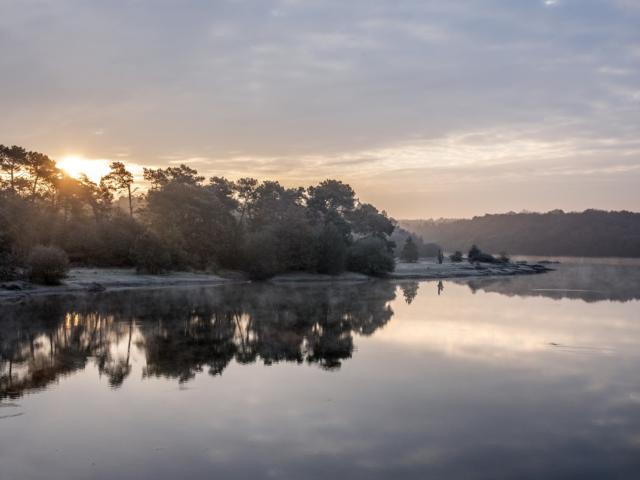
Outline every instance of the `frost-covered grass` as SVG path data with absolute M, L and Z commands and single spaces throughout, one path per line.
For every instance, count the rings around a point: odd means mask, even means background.
M 224 276 L 206 273 L 176 272 L 158 275 L 139 274 L 133 269 L 105 268 L 73 268 L 59 286 L 44 286 L 23 282 L 7 282 L 0 287 L 0 300 L 9 301 L 19 301 L 32 295 L 42 295 L 87 292 L 99 292 L 105 290 L 140 288 L 160 288 L 176 286 L 203 286 L 243 280 L 241 276 Z M 477 277 L 540 273 L 551 270 L 545 265 L 512 263 L 498 264 L 471 264 L 467 262 L 455 263 L 448 261 L 442 264 L 427 259 L 414 263 L 397 262 L 396 269 L 386 278 L 397 279 L 435 279 Z M 356 282 L 369 280 L 371 277 L 361 274 L 349 272 L 334 276 L 300 272 L 295 272 L 276 276 L 270 281 L 280 283 L 335 282 Z
M 105 268 L 75 268 L 70 270 L 67 276 L 59 286 L 42 286 L 24 282 L 5 282 L 5 288 L 0 288 L 0 299 L 18 299 L 33 295 L 41 295 L 83 292 L 97 292 L 105 290 L 137 288 L 151 288 L 177 286 L 201 285 L 212 285 L 220 283 L 234 281 L 218 275 L 204 273 L 182 272 L 175 272 L 159 275 L 153 275 L 137 274 L 134 269 Z M 8 284 L 15 288 L 6 288 Z
M 440 265 L 436 261 L 426 260 L 421 260 L 415 263 L 397 262 L 395 271 L 390 274 L 389 277 L 400 279 L 430 279 L 449 278 L 472 277 L 542 273 L 551 270 L 543 265 L 535 264 L 505 263 L 478 263 L 472 264 L 466 261 L 457 263 L 446 261 Z

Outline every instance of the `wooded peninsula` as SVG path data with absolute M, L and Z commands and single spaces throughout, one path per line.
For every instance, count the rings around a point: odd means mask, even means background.
M 172 270 L 218 271 L 224 269 L 245 271 L 252 279 L 265 279 L 282 272 L 297 271 L 337 274 L 346 270 L 372 275 L 382 275 L 394 269 L 393 243 L 390 239 L 396 222 L 371 204 L 360 202 L 351 186 L 336 180 L 326 180 L 315 186 L 288 188 L 275 181 L 244 178 L 235 181 L 215 176 L 207 179 L 188 165 L 144 169 L 144 179 L 148 185 L 147 191 L 136 190 L 133 175 L 124 162 L 111 162 L 110 172 L 95 183 L 85 175 L 75 178 L 58 168 L 55 161 L 46 155 L 16 146 L 0 146 L 0 279 L 9 279 L 26 266 L 41 266 L 43 271 L 53 270 L 52 277 L 40 279 L 46 284 L 57 275 L 56 268 L 64 269 L 69 261 L 77 265 L 135 267 L 139 272 L 160 273 Z

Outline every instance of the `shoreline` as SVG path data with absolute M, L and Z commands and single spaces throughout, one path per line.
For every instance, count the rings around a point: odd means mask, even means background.
M 0 284 L 0 302 L 20 302 L 36 296 L 42 296 L 85 293 L 98 293 L 109 291 L 136 289 L 149 289 L 173 287 L 208 286 L 245 282 L 243 279 L 225 277 L 213 274 L 185 272 L 175 272 L 157 275 L 137 274 L 134 269 L 126 268 L 81 268 L 71 268 L 69 274 L 60 285 L 39 285 L 24 281 L 8 281 Z
M 94 268 L 72 268 L 62 284 L 54 286 L 37 285 L 24 281 L 8 281 L 0 284 L 0 302 L 20 303 L 36 296 L 89 293 L 135 289 L 150 289 L 174 287 L 212 286 L 236 283 L 245 283 L 250 281 L 240 276 L 225 276 L 205 273 L 175 272 L 159 275 L 137 274 L 134 269 Z M 447 263 L 439 264 L 427 261 L 412 263 L 398 263 L 394 272 L 380 278 L 352 272 L 346 272 L 336 276 L 302 272 L 294 272 L 278 275 L 266 281 L 273 284 L 348 283 L 378 280 L 432 280 L 487 277 L 521 275 L 542 273 L 554 270 L 542 264 L 489 264 Z
M 539 274 L 553 271 L 549 264 L 535 263 L 479 263 L 471 264 L 466 261 L 457 263 L 447 261 L 441 264 L 431 261 L 419 261 L 415 263 L 397 263 L 395 271 L 388 274 L 387 278 L 397 280 L 428 280 L 472 278 Z

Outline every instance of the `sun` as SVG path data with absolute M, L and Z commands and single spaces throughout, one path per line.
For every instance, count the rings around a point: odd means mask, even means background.
M 76 155 L 64 156 L 60 161 L 57 162 L 57 166 L 73 178 L 78 178 L 84 173 L 91 181 L 98 182 L 100 178 L 109 172 L 109 161 L 102 159 L 89 159 Z

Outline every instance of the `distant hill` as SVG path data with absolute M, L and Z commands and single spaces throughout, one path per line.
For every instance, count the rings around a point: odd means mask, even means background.
M 522 213 L 490 214 L 470 219 L 404 220 L 398 222 L 401 227 L 423 238 L 424 242 L 433 242 L 439 244 L 448 252 L 459 250 L 465 252 L 474 244 L 478 245 L 482 250 L 493 253 L 506 252 L 510 254 L 557 256 L 585 256 L 640 257 L 640 214 L 626 211 L 613 211 L 587 210 L 581 213 L 575 212 L 566 213 L 561 210 L 555 210 L 545 213 Z

